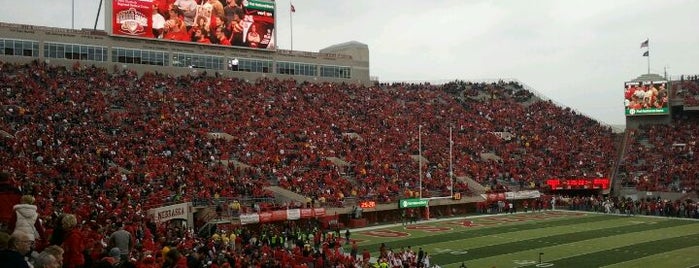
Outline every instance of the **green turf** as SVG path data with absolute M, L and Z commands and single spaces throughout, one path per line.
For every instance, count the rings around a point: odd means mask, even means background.
M 592 239 L 628 233 L 634 233 L 661 228 L 679 226 L 691 223 L 690 222 L 680 221 L 665 221 L 654 225 L 646 224 L 640 224 L 584 231 L 543 237 L 501 244 L 469 249 L 467 254 L 469 259 L 476 259 L 515 252 L 528 250 L 534 248 L 550 247 Z M 437 263 L 452 263 L 459 262 L 465 259 L 465 256 L 449 254 L 439 254 L 433 256 L 433 260 Z
M 490 235 L 477 236 L 473 238 L 462 239 L 461 237 L 453 236 L 453 239 L 447 242 L 430 243 L 431 247 L 436 248 L 447 248 L 455 241 L 464 249 L 469 249 L 479 247 L 499 245 L 506 243 L 521 242 L 528 243 L 527 241 L 535 240 L 545 237 L 567 235 L 574 232 L 585 231 L 591 231 L 614 227 L 622 227 L 635 224 L 626 219 L 618 218 L 619 219 L 605 221 L 580 223 L 549 227 L 547 228 L 526 229 L 518 228 L 509 228 L 507 232 Z M 482 230 L 473 230 L 475 236 Z
M 668 251 L 661 253 L 650 255 L 635 259 L 623 262 L 619 262 L 608 266 L 602 266 L 605 268 L 614 268 L 637 267 L 689 267 L 697 264 L 696 255 L 699 254 L 699 245 L 696 246 L 688 247 L 676 250 Z
M 496 255 L 485 258 L 470 261 L 475 267 L 497 264 L 497 267 L 518 267 L 524 265 L 514 265 L 514 260 L 538 260 L 539 253 L 544 253 L 543 259 L 550 262 L 567 258 L 574 256 L 589 254 L 593 258 L 597 258 L 596 253 L 608 251 L 613 251 L 618 248 L 641 243 L 673 237 L 680 237 L 688 233 L 693 234 L 699 233 L 699 229 L 694 225 L 684 225 L 677 227 L 658 229 L 653 229 L 642 232 L 634 232 L 611 236 L 602 237 L 570 243 L 530 249 L 503 255 Z M 598 267 L 596 266 L 582 266 L 572 265 L 572 267 Z M 569 267 L 557 265 L 556 267 Z
M 360 246 L 372 249 L 378 249 L 382 242 L 390 242 L 391 247 L 396 248 L 429 243 L 434 243 L 451 241 L 454 239 L 463 239 L 467 238 L 501 234 L 505 232 L 526 230 L 533 229 L 541 229 L 571 224 L 586 223 L 593 223 L 599 221 L 607 221 L 609 219 L 601 215 L 589 215 L 591 216 L 568 218 L 557 218 L 545 220 L 536 220 L 525 222 L 514 222 L 503 225 L 483 227 L 483 226 L 471 228 L 452 225 L 444 225 L 444 221 L 441 226 L 447 226 L 455 228 L 455 232 L 439 233 L 429 233 L 413 230 L 410 237 L 392 238 L 385 238 L 379 241 L 376 237 L 368 238 L 372 240 Z M 387 229 L 404 232 L 407 230 L 402 226 Z M 360 232 L 358 238 L 365 239 Z M 474 222 L 478 223 L 479 219 L 474 219 Z M 507 217 L 507 215 L 502 215 L 498 217 Z M 429 225 L 437 225 L 435 224 L 426 224 Z
M 454 223 L 458 220 L 432 221 L 417 224 L 421 226 L 450 227 L 451 230 L 433 233 L 419 230 L 407 229 L 402 226 L 388 226 L 384 229 L 410 233 L 409 237 L 385 238 L 363 235 L 364 232 L 355 232 L 352 237 L 364 240 L 358 246 L 372 250 L 372 256 L 376 256 L 380 244 L 385 243 L 390 248 L 397 250 L 411 245 L 414 251 L 421 247 L 431 255 L 431 262 L 447 268 L 457 267 L 463 262 L 472 267 L 536 267 L 539 253 L 543 252 L 542 258 L 549 267 L 662 267 L 699 267 L 699 221 L 654 217 L 623 217 L 615 215 L 595 214 L 584 214 L 561 211 L 552 212 L 506 215 L 484 218 L 470 218 L 473 223 L 482 225 L 466 227 Z
M 559 267 L 598 267 L 631 260 L 650 255 L 659 254 L 663 252 L 675 250 L 690 247 L 699 244 L 699 234 L 677 237 L 672 237 L 665 239 L 645 242 L 605 251 L 601 252 L 595 252 L 554 261 L 552 263 Z M 699 252 L 694 252 L 695 256 L 694 261 L 699 260 Z

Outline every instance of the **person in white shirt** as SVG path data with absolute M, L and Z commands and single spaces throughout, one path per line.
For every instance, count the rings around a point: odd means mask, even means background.
M 152 26 L 153 36 L 156 38 L 162 38 L 163 34 L 163 31 L 165 27 L 165 21 L 166 21 L 163 15 L 159 13 L 158 4 L 154 2 L 153 7 L 152 22 Z

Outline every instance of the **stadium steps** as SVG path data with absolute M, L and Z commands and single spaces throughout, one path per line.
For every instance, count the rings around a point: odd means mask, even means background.
M 240 162 L 236 160 L 219 160 L 219 163 L 227 167 L 232 164 L 237 169 L 257 169 L 244 163 Z
M 331 162 L 338 168 L 340 176 L 344 179 L 350 182 L 353 186 L 357 186 L 358 184 L 351 167 L 352 167 L 351 163 L 348 162 L 343 159 L 336 157 L 326 157 L 325 159 Z M 361 136 L 357 135 L 355 138 L 361 139 Z M 342 135 L 345 136 L 345 134 Z
M 482 185 L 474 180 L 467 176 L 459 176 L 461 177 L 456 177 L 456 180 L 464 183 L 468 186 L 470 191 L 475 195 L 478 195 L 483 194 L 486 192 L 486 188 Z
M 648 138 L 646 137 L 642 137 L 644 138 L 639 138 L 638 142 L 643 146 L 650 149 L 654 148 L 655 146 L 650 143 Z
M 288 201 L 301 202 L 302 204 L 306 202 L 306 197 L 297 193 L 288 190 L 280 187 L 278 186 L 269 186 L 264 188 L 266 190 L 273 192 L 275 196 L 275 198 L 278 202 L 281 201 L 281 202 Z
M 486 161 L 490 160 L 494 161 L 499 162 L 503 161 L 502 158 L 494 153 L 482 153 L 479 155 L 481 159 L 482 160 Z
M 612 183 L 611 188 L 603 192 L 603 194 L 608 194 L 615 189 L 619 189 L 623 186 L 621 184 L 623 179 L 618 178 L 620 167 L 622 162 L 625 157 L 628 146 L 633 136 L 630 131 L 625 131 L 623 136 L 618 137 L 622 139 L 616 143 L 619 144 L 617 154 L 615 159 L 614 164 L 611 168 L 610 175 L 611 173 Z
M 108 164 L 111 167 L 117 167 L 120 173 L 125 174 L 130 174 L 133 172 L 116 164 L 110 161 Z
M 0 137 L 5 138 L 14 139 L 14 136 L 11 134 L 3 130 L 0 130 Z

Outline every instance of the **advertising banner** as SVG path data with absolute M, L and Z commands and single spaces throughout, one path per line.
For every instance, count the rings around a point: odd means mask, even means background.
M 311 209 L 299 209 L 277 210 L 257 213 L 245 214 L 240 215 L 241 224 L 267 223 L 272 222 L 278 221 L 293 220 L 297 220 L 302 218 L 306 218 L 321 217 L 326 215 L 326 211 L 325 208 L 315 208 Z
M 260 223 L 267 223 L 272 221 L 272 213 L 270 212 L 260 212 L 259 214 L 258 212 L 259 218 Z
M 489 193 L 487 194 L 481 194 L 481 196 L 485 199 L 489 201 L 495 201 L 506 200 L 506 194 L 504 193 Z
M 163 222 L 175 219 L 189 220 L 189 217 L 191 213 L 191 203 L 182 203 L 179 204 L 161 207 L 148 210 L 147 214 L 156 222 Z
M 505 194 L 505 198 L 508 200 L 532 199 L 539 198 L 541 195 L 539 191 L 537 190 L 523 190 L 525 191 L 507 192 Z
M 325 208 L 314 208 L 313 211 L 315 217 L 321 217 L 326 215 L 326 213 Z
M 413 198 L 411 199 L 403 199 L 399 201 L 399 208 L 407 208 L 422 207 L 426 207 L 428 204 L 428 200 L 422 200 L 418 198 Z
M 286 216 L 288 220 L 297 220 L 301 218 L 301 214 L 300 209 L 289 209 L 285 212 L 287 212 L 287 216 Z
M 257 213 L 253 213 L 251 214 L 241 214 L 240 217 L 240 221 L 242 225 L 250 224 L 254 224 L 260 222 L 260 219 L 258 214 Z
M 276 211 L 272 211 L 271 221 L 283 221 L 287 220 L 287 210 L 274 210 Z
M 313 209 L 300 209 L 301 218 L 309 218 L 313 217 Z

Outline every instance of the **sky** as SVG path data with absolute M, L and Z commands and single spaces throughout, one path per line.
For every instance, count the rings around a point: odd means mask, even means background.
M 498 1 L 442 0 L 423 1 L 409 0 L 360 0 L 342 1 L 320 0 L 277 0 L 277 43 L 280 49 L 290 49 L 293 32 L 293 50 L 317 51 L 328 46 L 348 41 L 357 41 L 368 45 L 370 53 L 370 73 L 381 81 L 443 81 L 456 80 L 517 79 L 543 96 L 607 124 L 623 126 L 625 119 L 623 108 L 623 83 L 647 72 L 649 58 L 651 73 L 668 74 L 672 77 L 684 74 L 699 74 L 699 1 L 663 0 L 659 1 L 601 0 L 502 0 Z M 21 1 L 1 0 L 0 21 L 14 23 L 69 28 L 94 28 L 99 0 L 55 0 Z M 649 38 L 650 58 L 642 57 L 644 51 L 639 44 Z M 104 29 L 104 8 L 97 22 L 97 29 Z M 290 14 L 291 2 L 297 11 Z M 73 3 L 75 12 L 72 18 L 71 7 Z

